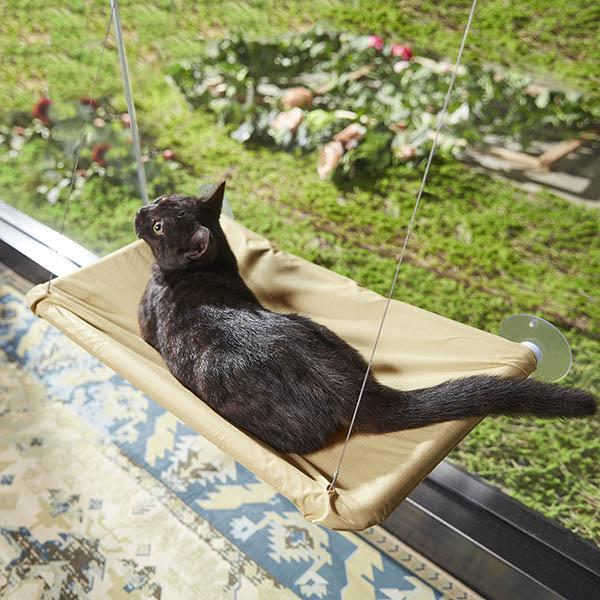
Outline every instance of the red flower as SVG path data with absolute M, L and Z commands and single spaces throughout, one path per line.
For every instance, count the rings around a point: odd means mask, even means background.
M 391 48 L 391 53 L 393 56 L 402 58 L 402 60 L 407 61 L 411 59 L 413 54 L 411 49 L 409 46 L 398 44 L 393 44 Z
M 32 114 L 33 118 L 40 120 L 46 127 L 49 127 L 53 124 L 48 115 L 49 109 L 53 102 L 48 98 L 42 97 L 35 105 L 32 110 Z
M 168 149 L 165 149 L 162 153 L 163 158 L 168 161 L 175 160 L 175 154 L 172 150 Z
M 88 97 L 83 97 L 81 98 L 80 99 L 80 103 L 85 106 L 87 106 L 94 109 L 98 109 L 100 106 L 100 102 L 95 99 Z
M 110 149 L 111 145 L 105 141 L 94 146 L 92 150 L 91 160 L 101 166 L 105 167 L 109 164 L 105 159 L 106 152 Z
M 368 46 L 369 48 L 373 48 L 378 51 L 382 50 L 384 46 L 384 42 L 382 38 L 378 36 L 374 35 L 372 35 L 368 37 Z

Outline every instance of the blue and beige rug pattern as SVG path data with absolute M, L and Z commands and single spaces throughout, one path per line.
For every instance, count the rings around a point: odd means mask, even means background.
M 289 501 L 44 322 L 31 315 L 18 288 L 23 286 L 9 270 L 0 272 L 0 597 L 20 599 L 139 598 L 266 598 L 430 600 L 441 598 L 476 598 L 474 594 L 378 526 L 360 534 L 332 532 L 304 521 Z

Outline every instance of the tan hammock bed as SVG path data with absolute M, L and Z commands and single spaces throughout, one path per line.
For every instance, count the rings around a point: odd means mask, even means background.
M 334 529 L 359 530 L 382 521 L 478 422 L 475 418 L 384 435 L 352 434 L 335 492 L 332 496 L 326 490 L 340 454 L 343 434 L 327 448 L 306 456 L 281 454 L 226 421 L 175 380 L 156 351 L 141 339 L 136 314 L 138 303 L 147 282 L 152 258 L 148 246 L 138 241 L 74 273 L 54 280 L 50 295 L 45 284 L 37 286 L 27 294 L 33 312 L 66 333 L 74 341 L 291 500 L 308 520 Z M 427 387 L 448 379 L 480 373 L 525 377 L 536 368 L 534 355 L 525 347 L 398 301 L 392 303 L 374 363 L 375 372 L 385 384 L 404 389 Z M 302 313 L 327 326 L 367 356 L 371 348 L 385 301 L 376 293 L 363 289 L 351 280 L 273 248 L 268 241 L 224 216 L 222 225 L 240 264 L 241 274 L 263 304 L 276 311 Z

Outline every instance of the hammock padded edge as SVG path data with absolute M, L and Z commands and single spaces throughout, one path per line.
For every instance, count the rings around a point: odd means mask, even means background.
M 323 450 L 304 456 L 279 453 L 221 417 L 173 378 L 159 354 L 140 337 L 136 309 L 149 277 L 152 256 L 149 247 L 139 240 L 78 271 L 53 281 L 50 294 L 45 283 L 38 285 L 26 295 L 33 313 L 49 322 L 90 353 L 292 501 L 306 519 L 333 529 L 360 530 L 382 521 L 480 420 L 476 418 L 448 422 L 417 429 L 379 435 L 352 434 L 334 495 L 328 494 L 327 487 L 340 455 L 345 431 Z M 523 346 L 401 302 L 392 301 L 374 364 L 374 372 L 383 383 L 403 390 L 432 386 L 448 379 L 484 373 L 503 376 L 526 377 L 537 367 L 533 353 Z M 239 263 L 241 274 L 264 306 L 279 312 L 294 312 L 307 315 L 335 332 L 368 357 L 385 301 L 380 295 L 358 286 L 354 281 L 276 249 L 266 240 L 224 216 L 221 222 Z

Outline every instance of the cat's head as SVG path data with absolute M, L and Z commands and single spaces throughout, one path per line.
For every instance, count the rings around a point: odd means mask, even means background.
M 191 267 L 205 267 L 216 261 L 220 255 L 229 249 L 219 223 L 225 186 L 225 181 L 198 197 L 175 195 L 162 196 L 152 203 L 139 209 L 135 218 L 135 230 L 138 237 L 144 239 L 151 248 L 158 266 L 166 272 Z

